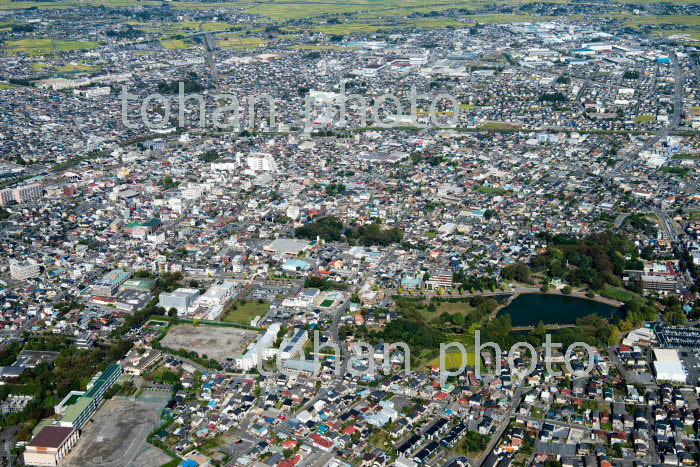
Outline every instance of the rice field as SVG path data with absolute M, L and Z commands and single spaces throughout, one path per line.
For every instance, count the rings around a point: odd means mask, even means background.
M 67 73 L 82 72 L 94 70 L 95 68 L 94 66 L 83 64 L 67 64 L 56 67 L 57 72 Z
M 175 39 L 171 40 L 161 41 L 161 44 L 167 49 L 184 49 L 188 48 L 187 44 L 182 40 L 178 39 Z
M 257 47 L 266 45 L 268 43 L 263 39 L 252 37 L 249 38 L 232 36 L 217 36 L 217 42 L 220 47 L 226 49 L 228 48 L 246 50 L 251 50 L 257 48 Z
M 306 44 L 308 45 L 304 45 L 289 47 L 290 49 L 301 50 L 353 50 L 358 47 L 346 46 L 320 45 Z
M 13 54 L 21 52 L 31 55 L 49 54 L 56 52 L 95 48 L 100 45 L 98 42 L 92 41 L 58 40 L 47 38 L 33 38 L 31 39 L 24 39 L 7 41 L 4 45 L 4 50 L 9 54 Z

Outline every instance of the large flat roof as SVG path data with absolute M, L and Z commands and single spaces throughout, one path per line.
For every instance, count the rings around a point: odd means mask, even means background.
M 73 404 L 67 407 L 61 420 L 70 423 L 74 423 L 75 421 L 92 402 L 94 398 L 90 397 L 82 396 L 77 399 Z
M 96 284 L 97 285 L 115 286 L 130 276 L 129 272 L 119 269 L 115 269 L 104 275 Z
M 30 446 L 52 448 L 59 448 L 72 433 L 75 428 L 69 427 L 52 426 L 45 426 L 27 445 Z
M 302 240 L 291 239 L 287 238 L 279 238 L 274 240 L 265 246 L 265 249 L 274 251 L 279 252 L 292 253 L 297 254 L 302 251 L 310 245 L 310 242 Z
M 117 364 L 110 364 L 107 368 L 101 375 L 97 380 L 90 390 L 89 389 L 85 395 L 87 397 L 95 397 L 96 393 L 110 380 L 114 373 L 120 371 L 121 367 Z
M 680 363 L 680 359 L 677 350 L 673 349 L 654 349 L 653 352 L 654 352 L 655 360 L 659 362 L 676 362 Z

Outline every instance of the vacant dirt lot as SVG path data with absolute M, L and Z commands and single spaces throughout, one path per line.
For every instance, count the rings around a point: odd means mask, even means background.
M 174 326 L 162 340 L 161 344 L 175 350 L 182 348 L 196 352 L 201 356 L 205 355 L 223 363 L 227 357 L 235 357 L 244 351 L 249 343 L 255 340 L 258 332 L 235 328 L 219 326 L 189 325 Z
M 106 402 L 83 428 L 81 438 L 76 446 L 66 459 L 65 465 L 71 467 L 95 467 L 145 465 L 161 465 L 172 460 L 164 452 L 147 444 L 146 439 L 149 434 L 160 422 L 160 412 L 170 396 L 166 393 L 159 393 L 151 391 L 145 391 L 138 401 L 112 399 Z

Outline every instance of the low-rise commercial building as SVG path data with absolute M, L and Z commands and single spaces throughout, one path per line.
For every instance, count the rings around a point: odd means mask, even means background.
M 131 273 L 120 269 L 115 269 L 106 274 L 97 282 L 92 287 L 93 295 L 111 297 L 116 294 L 119 289 L 119 287 L 131 277 Z

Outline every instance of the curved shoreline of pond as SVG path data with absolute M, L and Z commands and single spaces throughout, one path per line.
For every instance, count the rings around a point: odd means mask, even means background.
M 576 319 L 594 313 L 606 317 L 610 317 L 619 312 L 619 309 L 624 303 L 596 295 L 596 297 L 588 297 L 578 291 L 570 294 L 564 294 L 559 290 L 552 290 L 544 293 L 539 290 L 520 290 L 513 293 L 507 301 L 501 305 L 491 314 L 490 319 L 506 314 L 510 314 L 513 327 L 536 326 L 540 320 L 546 325 L 568 325 L 575 324 Z M 565 305 L 573 305 L 574 309 L 562 314 L 561 308 Z M 529 314 L 526 320 L 522 318 L 522 314 L 535 310 L 533 314 Z M 516 307 L 531 307 L 528 309 L 512 309 L 514 302 Z M 531 297 L 539 297 L 540 302 L 533 302 Z M 522 302 L 524 297 L 528 297 L 526 303 L 517 303 L 518 299 Z M 551 298 L 555 301 L 548 304 L 543 303 Z M 563 316 L 570 316 L 570 318 L 563 320 L 557 318 Z M 544 305 L 557 308 L 552 310 Z

